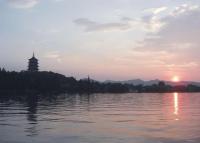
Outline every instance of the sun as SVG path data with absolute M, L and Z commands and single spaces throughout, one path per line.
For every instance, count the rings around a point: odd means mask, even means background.
M 180 80 L 178 76 L 173 76 L 172 79 L 173 82 L 179 82 Z

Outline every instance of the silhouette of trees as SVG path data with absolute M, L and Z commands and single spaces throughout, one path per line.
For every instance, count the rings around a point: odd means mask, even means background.
M 42 71 L 44 72 L 29 72 L 25 71 L 19 72 L 11 71 L 7 71 L 3 68 L 2 70 L 0 67 L 0 93 L 13 92 L 24 92 L 49 93 L 53 92 L 54 93 L 66 92 L 71 93 L 117 93 L 140 92 L 157 92 L 161 93 L 166 92 L 200 92 L 200 88 L 199 86 L 191 85 L 186 86 L 184 85 L 174 86 L 166 85 L 165 82 L 161 81 L 157 84 L 149 85 L 137 85 L 117 83 L 108 83 L 100 82 L 90 79 L 89 77 L 85 79 L 77 80 L 73 77 L 66 77 L 63 75 L 57 73 Z
M 76 82 L 76 80 L 74 78 L 70 77 L 66 77 L 60 74 L 55 73 L 51 72 L 8 72 L 1 70 L 0 73 L 0 90 L 3 91 L 9 91 L 7 90 L 14 91 L 27 91 L 46 92 L 57 91 L 59 92 L 64 91 L 68 89 L 72 89 L 74 87 L 72 87 Z
M 189 84 L 187 87 L 187 91 L 190 92 L 200 92 L 200 87 L 198 86 Z

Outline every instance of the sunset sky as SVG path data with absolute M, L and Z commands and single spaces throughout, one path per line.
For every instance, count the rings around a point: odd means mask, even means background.
M 145 80 L 156 79 L 171 80 L 175 75 L 182 80 L 192 80 L 196 81 L 200 80 L 200 17 L 200 0 L 0 0 L 0 67 L 4 67 L 9 70 L 14 70 L 19 71 L 27 69 L 27 60 L 32 56 L 33 50 L 39 61 L 41 70 L 53 71 L 78 78 L 83 78 L 89 75 L 93 78 L 102 81 L 107 79 L 118 80 L 123 80 L 140 78 Z

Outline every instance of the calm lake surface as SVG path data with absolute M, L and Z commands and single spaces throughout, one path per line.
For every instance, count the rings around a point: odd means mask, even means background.
M 156 94 L 142 94 L 132 93 L 130 94 L 104 94 L 82 95 L 70 95 L 64 94 L 62 95 L 43 98 L 37 96 L 26 98 L 0 98 L 0 143 L 65 143 L 200 143 L 200 93 L 178 93 Z

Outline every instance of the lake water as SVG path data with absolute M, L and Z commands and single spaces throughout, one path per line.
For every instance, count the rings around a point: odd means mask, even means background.
M 142 94 L 132 93 L 130 94 L 104 94 L 82 95 L 69 95 L 65 94 L 57 96 L 45 97 L 41 98 L 36 96 L 27 98 L 22 98 L 18 97 L 14 98 L 0 98 L 0 143 L 83 143 L 200 143 L 200 93 L 178 93 L 156 94 Z

